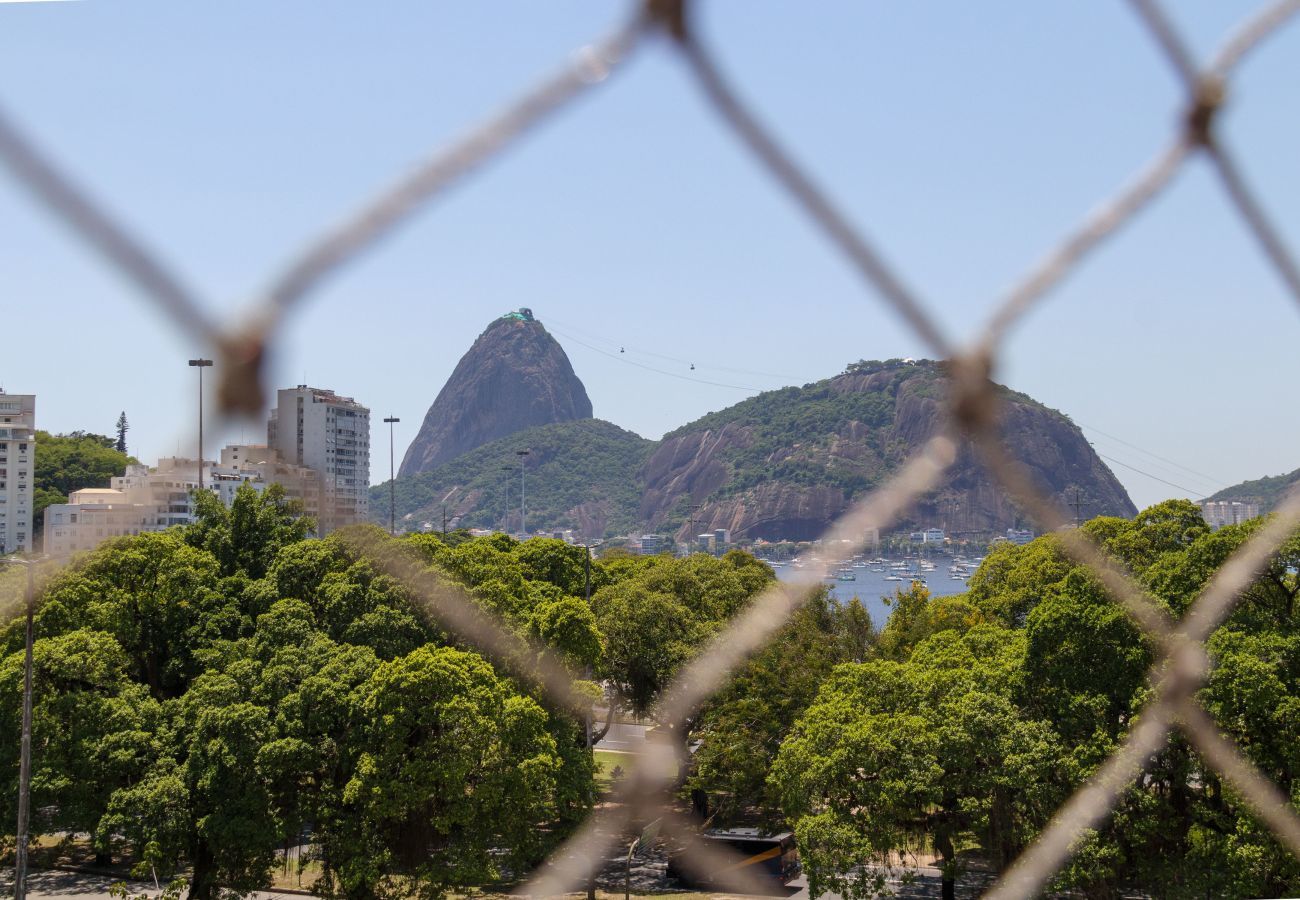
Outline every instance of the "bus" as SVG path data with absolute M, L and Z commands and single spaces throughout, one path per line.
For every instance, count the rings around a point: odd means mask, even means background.
M 667 874 L 685 886 L 708 889 L 725 885 L 725 874 L 743 869 L 749 869 L 771 885 L 774 894 L 786 894 L 785 884 L 799 874 L 799 859 L 792 832 L 768 835 L 755 828 L 710 829 L 698 835 L 693 840 L 702 840 L 730 853 L 736 859 L 730 865 L 710 873 L 702 873 L 697 866 L 686 868 L 682 858 L 689 851 L 685 848 L 672 856 L 669 861 Z

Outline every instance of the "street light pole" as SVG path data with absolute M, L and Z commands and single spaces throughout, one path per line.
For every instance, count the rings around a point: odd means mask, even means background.
M 188 366 L 199 368 L 199 385 L 198 408 L 199 426 L 198 465 L 198 476 L 199 490 L 202 491 L 204 486 L 203 473 L 203 368 L 213 366 L 213 360 L 200 358 L 188 360 Z
M 504 486 L 503 515 L 502 532 L 506 534 L 510 534 L 509 527 L 509 492 L 510 482 L 513 475 L 513 468 L 507 465 L 503 465 L 501 470 L 505 473 Z
M 34 625 L 34 572 L 35 560 L 8 559 L 7 562 L 24 566 L 27 571 L 25 596 L 26 610 L 25 651 L 23 697 L 21 728 L 19 790 L 17 818 L 15 861 L 15 900 L 25 900 L 28 863 L 28 844 L 31 771 L 31 740 Z
M 394 451 L 394 441 L 393 432 L 394 424 L 400 422 L 400 418 L 394 417 L 386 417 L 382 421 L 390 425 L 390 534 L 395 535 L 395 474 Z
M 530 452 L 527 448 L 522 450 L 517 450 L 516 453 L 520 458 L 520 465 L 521 487 L 520 495 L 521 509 L 521 527 L 520 532 L 522 537 L 526 539 L 527 535 L 525 513 L 525 469 L 526 459 Z

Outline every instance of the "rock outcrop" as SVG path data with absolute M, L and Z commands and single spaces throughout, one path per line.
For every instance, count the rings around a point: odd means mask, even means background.
M 526 308 L 493 321 L 464 355 L 431 406 L 416 437 L 403 458 L 399 475 L 406 476 L 431 471 L 464 453 L 529 427 L 591 418 L 593 405 L 560 345 Z
M 683 541 L 689 535 L 726 527 L 737 538 L 810 539 L 819 535 L 852 501 L 888 477 L 944 425 L 946 381 L 940 365 L 926 361 L 887 364 L 809 385 L 759 395 L 667 435 L 645 464 L 641 516 L 649 530 L 673 530 Z M 1064 506 L 1078 499 L 1083 517 L 1136 514 L 1128 494 L 1067 417 L 1015 392 L 1003 388 L 1002 440 L 1006 451 L 1048 496 Z M 1027 522 L 1027 518 L 993 479 L 969 444 L 963 444 L 942 488 L 918 501 L 892 529 L 937 525 L 954 534 L 988 535 Z

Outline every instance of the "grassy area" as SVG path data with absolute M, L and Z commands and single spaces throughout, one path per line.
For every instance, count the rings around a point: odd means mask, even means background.
M 322 866 L 318 860 L 309 860 L 300 875 L 297 860 L 291 860 L 286 868 L 282 863 L 274 868 L 269 875 L 272 888 L 307 889 L 322 875 Z
M 597 786 L 601 793 L 606 793 L 612 789 L 615 778 L 615 768 L 621 769 L 622 777 L 630 776 L 643 761 L 643 757 L 636 753 L 595 749 L 593 753 L 597 768 L 596 777 Z M 666 764 L 665 775 L 676 777 L 677 772 L 675 760 Z
M 636 754 L 596 749 L 593 753 L 596 766 L 596 781 L 600 793 L 607 793 L 612 789 L 616 775 L 615 768 L 620 769 L 623 776 L 630 775 L 638 761 Z

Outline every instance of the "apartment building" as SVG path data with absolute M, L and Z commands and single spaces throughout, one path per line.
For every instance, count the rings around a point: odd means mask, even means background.
M 304 515 L 319 523 L 322 503 L 323 481 L 321 473 L 311 468 L 286 462 L 278 451 L 263 444 L 231 444 L 221 450 L 220 465 L 214 472 L 216 483 L 221 484 L 223 479 L 231 479 L 232 492 L 229 498 L 222 494 L 223 501 L 228 505 L 233 501 L 233 490 L 246 480 L 256 484 L 280 484 L 284 489 L 286 498 L 301 502 Z
M 1006 540 L 1017 545 L 1024 545 L 1030 543 L 1035 537 L 1033 530 L 1025 529 L 1008 528 L 1005 533 Z
M 270 414 L 267 445 L 286 463 L 316 470 L 321 476 L 321 495 L 317 520 L 319 533 L 323 535 L 343 526 L 368 520 L 370 445 L 369 409 L 349 397 L 340 396 L 329 390 L 299 385 L 294 388 L 277 390 L 277 401 Z
M 1200 504 L 1202 516 L 1211 528 L 1217 529 L 1225 525 L 1242 523 L 1250 519 L 1258 517 L 1261 513 L 1260 502 L 1253 500 L 1224 500 L 1218 501 L 1202 500 Z
M 112 477 L 109 488 L 88 488 L 73 492 L 67 503 L 50 505 L 45 511 L 44 550 L 55 557 L 95 548 L 106 539 L 168 529 L 196 521 L 193 494 L 199 487 L 199 460 L 166 456 L 156 466 L 130 465 L 122 476 Z M 230 445 L 222 450 L 220 464 L 209 461 L 202 462 L 204 489 L 214 494 L 229 508 L 239 488 L 247 484 L 259 493 L 275 482 L 282 485 L 288 498 L 302 501 L 305 515 L 315 518 L 319 511 L 322 481 L 316 471 L 282 462 L 277 453 L 262 445 Z
M 31 551 L 35 456 L 35 395 L 9 394 L 0 389 L 0 555 Z
M 194 521 L 194 508 L 191 492 L 198 489 L 199 460 L 177 457 L 166 457 L 153 468 L 140 464 L 128 465 L 123 475 L 112 477 L 109 488 L 86 488 L 72 492 L 67 503 L 50 505 L 45 511 L 44 552 L 56 557 L 93 549 L 106 539 L 162 530 Z M 213 463 L 204 461 L 203 465 L 205 486 L 215 491 Z

